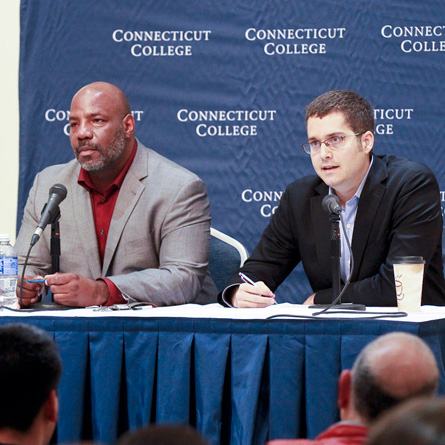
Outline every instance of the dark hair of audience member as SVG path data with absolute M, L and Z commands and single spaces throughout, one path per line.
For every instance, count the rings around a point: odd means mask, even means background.
M 445 398 L 418 398 L 404 402 L 382 415 L 382 416 L 371 429 L 367 444 L 370 445 L 392 445 L 396 444 L 411 445 L 445 445 Z
M 62 367 L 56 344 L 44 331 L 32 325 L 18 324 L 0 325 L 0 380 L 2 384 L 0 399 L 0 428 L 10 428 L 23 432 L 28 431 L 39 411 L 48 397 L 51 390 L 56 389 L 60 378 Z
M 118 440 L 118 445 L 208 445 L 208 443 L 193 427 L 186 425 L 151 425 L 125 434 Z

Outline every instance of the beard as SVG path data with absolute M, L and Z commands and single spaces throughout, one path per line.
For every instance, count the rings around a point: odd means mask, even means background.
M 105 148 L 98 144 L 87 141 L 79 142 L 74 149 L 75 154 L 80 164 L 85 171 L 92 172 L 100 171 L 107 167 L 120 158 L 125 149 L 126 141 L 125 131 L 123 128 L 119 128 L 116 133 L 111 143 Z M 100 156 L 95 159 L 80 161 L 79 156 L 80 150 L 86 148 L 97 151 Z

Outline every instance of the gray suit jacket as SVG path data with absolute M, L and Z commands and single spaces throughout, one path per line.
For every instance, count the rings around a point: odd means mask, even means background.
M 68 190 L 67 197 L 60 205 L 60 223 L 61 243 L 60 272 L 78 273 L 90 278 L 109 277 L 129 301 L 148 301 L 158 306 L 188 303 L 210 303 L 216 301 L 217 291 L 207 271 L 210 235 L 210 208 L 204 183 L 196 175 L 144 146 L 138 141 L 137 153 L 121 187 L 110 225 L 103 265 L 101 266 L 89 192 L 77 184 L 80 166 L 76 159 L 66 164 L 48 167 L 37 175 L 29 195 L 16 245 L 19 258 L 19 266 L 23 266 L 32 235 L 39 221 L 42 209 L 48 199 L 50 187 L 56 183 L 63 183 Z M 50 237 L 50 227 L 48 227 L 32 250 L 26 271 L 26 275 L 51 274 Z

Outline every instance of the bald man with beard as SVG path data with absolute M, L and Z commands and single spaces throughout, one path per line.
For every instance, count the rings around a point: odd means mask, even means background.
M 207 271 L 210 239 L 210 208 L 204 182 L 194 174 L 143 145 L 135 136 L 135 122 L 126 96 L 117 86 L 104 82 L 95 82 L 80 89 L 73 97 L 70 112 L 70 140 L 76 158 L 66 164 L 49 167 L 37 175 L 28 198 L 16 247 L 19 257 L 19 266 L 23 266 L 32 235 L 39 222 L 41 210 L 48 199 L 48 191 L 55 182 L 67 187 L 67 197 L 60 205 L 60 227 L 62 251 L 59 273 L 51 274 L 50 230 L 46 230 L 31 251 L 22 293 L 22 307 L 39 301 L 45 285 L 50 287 L 55 301 L 61 305 L 80 307 L 95 305 L 109 305 L 142 301 L 158 306 L 188 303 L 210 303 L 216 301 L 216 289 Z M 27 279 L 43 279 L 45 283 L 29 283 Z M 16 293 L 20 297 L 20 286 Z
M 404 401 L 417 397 L 432 397 L 436 392 L 439 381 L 439 372 L 435 357 L 424 341 L 412 334 L 396 332 L 381 336 L 367 345 L 361 352 L 354 363 L 352 370 L 343 370 L 339 378 L 338 387 L 338 403 L 341 421 L 333 425 L 323 432 L 314 440 L 303 439 L 279 440 L 270 441 L 268 445 L 304 445 L 315 444 L 330 445 L 339 444 L 360 445 L 366 442 L 370 427 L 382 413 Z

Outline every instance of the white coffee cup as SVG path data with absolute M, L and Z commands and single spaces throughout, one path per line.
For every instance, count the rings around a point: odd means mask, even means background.
M 424 269 L 425 262 L 421 256 L 401 256 L 393 258 L 393 262 L 395 284 L 397 299 L 397 304 L 399 311 L 408 312 L 420 312 L 423 285 Z

